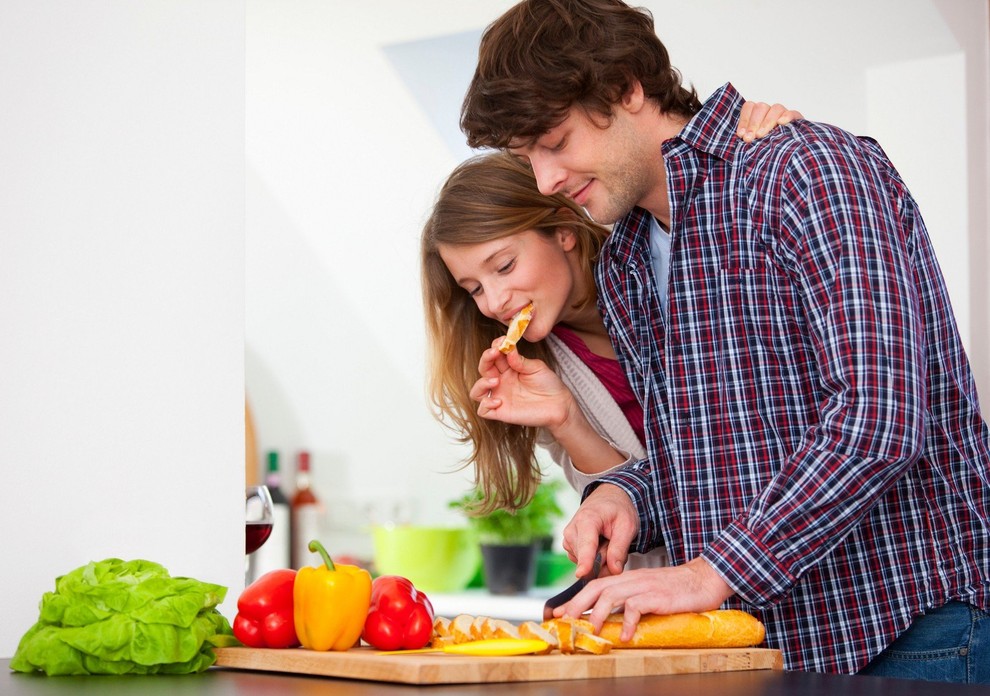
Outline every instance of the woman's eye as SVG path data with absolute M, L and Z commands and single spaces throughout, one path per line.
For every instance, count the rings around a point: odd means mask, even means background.
M 514 267 L 515 263 L 515 259 L 513 258 L 505 264 L 497 269 L 498 273 L 502 274 L 508 272 Z
M 467 289 L 468 294 L 472 297 L 476 297 L 480 295 L 482 291 L 482 289 L 480 285 L 472 289 Z

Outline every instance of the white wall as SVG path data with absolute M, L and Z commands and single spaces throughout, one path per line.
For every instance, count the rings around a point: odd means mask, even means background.
M 244 8 L 241 0 L 109 2 L 22 0 L 0 3 L 0 410 L 0 458 L 5 486 L 0 511 L 0 657 L 11 657 L 22 634 L 37 620 L 41 594 L 53 590 L 56 577 L 92 560 L 145 558 L 161 563 L 172 572 L 230 586 L 227 616 L 243 584 L 244 71 Z
M 317 0 L 247 1 L 247 144 L 248 166 L 246 377 L 262 452 L 272 447 L 290 456 L 300 447 L 313 451 L 316 487 L 329 504 L 324 536 L 342 552 L 367 552 L 365 507 L 381 500 L 404 499 L 413 521 L 446 521 L 444 502 L 465 489 L 466 474 L 448 474 L 465 454 L 427 414 L 424 396 L 424 346 L 419 295 L 418 237 L 438 186 L 456 163 L 469 154 L 457 127 L 459 106 L 473 70 L 480 30 L 513 3 L 507 0 L 432 0 L 430 12 L 420 2 L 328 3 Z M 920 202 L 945 270 L 963 334 L 979 374 L 985 401 L 990 401 L 990 354 L 986 235 L 987 3 L 981 0 L 837 0 L 650 0 L 658 31 L 685 77 L 704 97 L 729 80 L 750 99 L 786 103 L 810 117 L 878 138 L 907 179 Z

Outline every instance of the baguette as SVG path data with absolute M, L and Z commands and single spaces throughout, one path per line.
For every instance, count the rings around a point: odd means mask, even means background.
M 481 640 L 492 637 L 488 629 L 488 625 L 491 620 L 489 617 L 483 616 L 476 616 L 471 623 L 469 630 L 471 640 Z
M 439 637 L 450 637 L 450 626 L 451 622 L 450 619 L 440 616 L 436 616 L 434 620 L 434 633 Z
M 519 633 L 521 638 L 542 640 L 548 644 L 547 654 L 558 647 L 558 642 L 556 636 L 539 624 L 533 621 L 525 621 L 519 625 Z
M 642 615 L 631 640 L 626 642 L 620 641 L 622 625 L 622 614 L 612 614 L 605 621 L 599 635 L 609 640 L 616 648 L 718 648 L 755 646 L 763 642 L 765 635 L 765 628 L 759 620 L 743 611 L 735 610 L 718 610 L 700 613 L 683 613 L 668 615 Z
M 587 619 L 576 619 L 566 617 L 543 622 L 541 626 L 556 638 L 559 650 L 565 654 L 584 652 L 601 655 L 608 653 L 613 646 L 609 640 L 594 634 L 594 626 Z
M 597 655 L 606 654 L 610 652 L 613 646 L 610 641 L 597 635 L 576 628 L 574 642 L 574 646 L 577 652 L 585 652 Z
M 575 652 L 575 629 L 573 621 L 565 620 L 558 620 L 555 625 L 558 648 L 561 652 L 567 654 Z
M 548 643 L 546 654 L 556 649 L 565 654 L 581 653 L 606 654 L 613 648 L 727 648 L 756 646 L 763 642 L 765 635 L 764 625 L 753 616 L 739 610 L 719 610 L 702 613 L 684 613 L 669 615 L 645 615 L 641 617 L 633 637 L 629 642 L 620 642 L 623 614 L 613 614 L 608 617 L 598 635 L 594 634 L 593 625 L 586 619 L 559 618 L 543 622 L 527 621 L 519 625 L 500 619 L 462 614 L 451 620 L 441 617 L 435 617 L 432 647 L 436 648 L 470 641 L 495 638 L 538 639 Z
M 474 617 L 470 615 L 460 614 L 455 617 L 450 623 L 450 636 L 455 644 L 463 643 L 473 640 L 472 631 Z
M 499 347 L 499 351 L 504 354 L 507 354 L 514 350 L 517 343 L 521 338 L 531 320 L 534 308 L 531 302 L 519 311 L 512 319 L 508 327 L 506 335 Z
M 493 638 L 500 638 L 519 639 L 521 638 L 518 627 L 505 619 L 494 619 L 492 623 L 494 630 Z
M 450 631 L 450 627 L 451 621 L 445 617 L 439 616 L 434 619 L 434 628 L 431 640 L 430 646 L 434 648 L 441 648 L 446 645 L 454 644 L 454 639 Z
M 451 636 L 440 636 L 434 633 L 431 638 L 429 647 L 434 648 L 442 648 L 446 646 L 455 644 L 455 639 Z

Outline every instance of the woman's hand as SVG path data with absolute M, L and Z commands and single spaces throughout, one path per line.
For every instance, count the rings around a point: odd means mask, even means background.
M 482 355 L 479 365 L 479 372 L 482 376 L 469 391 L 470 398 L 479 403 L 477 414 L 483 418 L 500 421 L 516 425 L 546 428 L 566 453 L 575 470 L 585 474 L 594 474 L 606 471 L 624 462 L 627 455 L 619 451 L 594 430 L 571 392 L 554 371 L 541 360 L 523 357 L 517 349 L 503 355 L 497 348 L 502 340 L 498 339 Z
M 775 128 L 804 118 L 800 112 L 788 109 L 780 104 L 769 105 L 762 102 L 751 102 L 747 101 L 742 106 L 739 123 L 737 130 L 737 136 L 747 142 L 764 137 Z
M 479 404 L 478 413 L 481 417 L 524 426 L 544 427 L 553 430 L 567 421 L 572 412 L 577 407 L 569 390 L 554 371 L 541 360 L 523 357 L 517 350 L 506 355 L 497 350 L 502 340 L 498 339 L 482 354 L 479 364 L 479 372 L 482 376 L 469 391 L 470 398 Z

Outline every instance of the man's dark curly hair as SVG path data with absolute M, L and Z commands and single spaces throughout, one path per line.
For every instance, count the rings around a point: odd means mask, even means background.
M 667 50 L 655 33 L 652 14 L 646 9 L 630 7 L 619 0 L 524 0 L 510 9 L 486 29 L 480 43 L 478 64 L 463 104 L 460 125 L 471 147 L 505 148 L 531 143 L 562 122 L 573 105 L 579 105 L 589 113 L 610 119 L 617 104 L 637 80 L 642 84 L 645 95 L 655 101 L 661 111 L 689 118 L 702 107 L 695 90 L 683 87 L 680 73 L 671 66 Z

